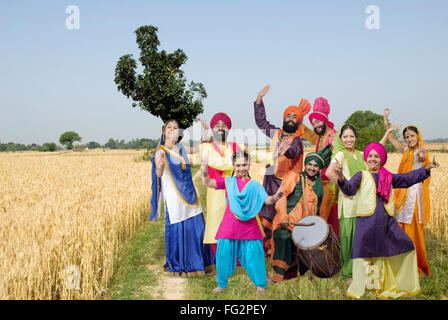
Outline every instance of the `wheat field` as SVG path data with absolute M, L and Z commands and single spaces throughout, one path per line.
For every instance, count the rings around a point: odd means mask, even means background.
M 0 299 L 97 299 L 104 293 L 115 269 L 116 255 L 119 248 L 149 216 L 150 178 L 150 163 L 137 160 L 144 151 L 108 151 L 42 153 L 36 152 L 10 153 L 0 153 L 0 255 Z M 448 240 L 448 225 L 447 221 L 448 201 L 445 178 L 448 174 L 448 153 L 437 153 L 436 157 L 441 164 L 440 168 L 433 170 L 431 185 L 431 218 L 427 228 L 434 237 Z M 251 177 L 262 183 L 264 171 L 264 165 L 252 164 Z M 391 153 L 386 167 L 392 172 L 396 172 L 401 154 Z
M 138 162 L 134 160 L 137 156 L 137 152 L 88 152 L 36 153 L 30 152 L 0 154 L 0 251 L 2 258 L 0 262 L 0 299 L 94 299 L 103 293 L 114 270 L 115 255 L 119 247 L 148 216 L 149 204 L 150 176 L 147 162 Z

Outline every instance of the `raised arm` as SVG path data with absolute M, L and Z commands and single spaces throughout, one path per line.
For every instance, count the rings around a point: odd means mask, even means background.
M 208 126 L 205 120 L 201 119 L 201 126 L 205 129 L 200 139 L 200 143 L 193 147 L 192 147 L 185 145 L 184 146 L 188 154 L 192 154 L 200 152 L 200 144 L 204 142 L 206 140 L 208 132 Z
M 432 162 L 426 166 L 406 173 L 394 174 L 392 176 L 392 184 L 394 188 L 408 188 L 417 183 L 421 182 L 430 177 L 430 172 L 431 170 L 439 167 L 440 165 L 434 157 Z
M 302 129 L 303 131 L 303 138 L 310 143 L 314 145 L 316 145 L 319 139 L 319 137 L 313 130 L 309 128 L 303 123 L 299 125 Z
M 392 128 L 387 129 L 383 137 L 383 138 L 378 142 L 384 146 L 386 145 L 388 139 L 397 129 L 397 125 L 395 122 Z
M 267 85 L 258 93 L 256 101 L 254 103 L 254 111 L 255 121 L 258 128 L 269 137 L 272 138 L 276 132 L 279 128 L 272 124 L 266 119 L 266 115 L 265 108 L 262 98 L 270 89 L 270 85 Z
M 388 137 L 389 140 L 396 150 L 403 154 L 404 151 L 404 147 L 397 139 L 394 134 L 390 134 Z M 384 119 L 384 126 L 386 130 L 390 129 L 388 118 L 392 110 L 393 109 L 385 108 L 383 117 Z

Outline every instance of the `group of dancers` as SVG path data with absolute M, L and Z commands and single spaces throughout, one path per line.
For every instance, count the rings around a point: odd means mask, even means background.
M 217 287 L 212 291 L 217 293 L 227 288 L 229 278 L 237 266 L 243 267 L 259 292 L 264 292 L 269 282 L 274 283 L 302 276 L 309 268 L 296 257 L 296 247 L 291 236 L 294 225 L 308 215 L 318 215 L 328 223 L 339 240 L 343 260 L 342 277 L 348 286 L 347 295 L 358 299 L 367 291 L 374 291 L 377 296 L 395 298 L 415 295 L 420 292 L 419 277 L 430 275 L 424 240 L 424 226 L 428 222 L 430 213 L 429 185 L 431 169 L 440 167 L 435 158 L 431 161 L 418 128 L 409 125 L 403 129 L 404 146 L 395 137 L 396 125 L 389 127 L 390 108 L 384 111 L 385 135 L 379 142 L 373 141 L 363 151 L 355 150 L 357 134 L 355 126 L 346 123 L 337 131 L 329 119 L 330 105 L 324 97 L 317 98 L 312 106 L 305 98 L 297 106 L 291 105 L 284 110 L 282 128 L 276 126 L 267 121 L 263 98 L 271 88 L 268 84 L 258 94 L 254 104 L 254 115 L 256 126 L 272 140 L 269 150 L 246 149 L 237 143 L 227 139 L 232 126 L 231 118 L 223 112 L 215 114 L 210 121 L 213 139 L 207 140 L 207 122 L 201 121 L 205 130 L 198 149 L 192 150 L 180 143 L 179 122 L 175 119 L 164 122 L 160 141 L 151 158 L 152 169 L 151 221 L 158 220 L 164 202 L 166 257 L 165 271 L 168 275 L 187 277 L 205 275 L 216 267 Z M 200 151 L 202 184 L 207 187 L 207 213 L 205 219 L 198 195 L 194 187 L 187 153 Z M 384 146 L 388 140 L 403 155 L 396 175 L 383 168 L 388 158 Z M 250 163 L 261 163 L 266 166 L 262 185 L 250 178 Z M 302 138 L 316 146 L 315 152 L 304 155 Z M 272 276 L 268 276 L 265 258 L 270 260 Z M 308 114 L 312 130 L 304 124 L 304 117 Z

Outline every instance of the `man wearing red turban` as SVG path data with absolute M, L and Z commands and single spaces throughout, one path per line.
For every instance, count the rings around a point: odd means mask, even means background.
M 207 157 L 208 161 L 208 171 L 210 179 L 217 179 L 231 176 L 234 168 L 232 161 L 232 156 L 234 152 L 244 149 L 238 143 L 227 141 L 228 133 L 232 126 L 232 122 L 230 118 L 227 114 L 221 112 L 214 115 L 210 121 L 210 125 L 214 139 L 207 143 L 200 143 L 200 150 L 201 158 Z M 207 188 L 207 211 L 204 235 L 204 243 L 211 245 L 213 251 L 216 256 L 217 244 L 215 237 L 220 224 L 223 218 L 226 206 L 225 190 L 216 190 L 212 188 Z M 250 152 L 250 157 L 253 162 L 265 163 L 273 163 L 272 153 L 254 150 Z

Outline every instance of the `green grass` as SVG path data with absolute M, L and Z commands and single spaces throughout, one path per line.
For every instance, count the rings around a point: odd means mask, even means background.
M 157 222 L 147 222 L 136 232 L 131 241 L 119 250 L 117 262 L 117 267 L 105 296 L 106 299 L 128 300 L 151 299 L 157 298 L 158 293 L 153 289 L 158 286 L 158 282 L 161 275 L 165 257 L 164 228 L 163 217 Z
M 233 276 L 229 278 L 229 284 L 226 290 L 217 294 L 210 293 L 217 285 L 215 275 L 187 279 L 186 299 L 195 300 L 331 300 L 352 300 L 346 294 L 347 287 L 341 277 L 340 273 L 329 279 L 321 279 L 314 276 L 312 281 L 308 280 L 309 271 L 298 281 L 294 279 L 275 284 L 268 284 L 265 294 L 257 294 L 254 286 L 244 269 L 237 267 Z M 116 299 L 158 299 L 156 289 L 160 278 L 163 274 L 162 268 L 165 261 L 164 226 L 163 217 L 157 222 L 148 222 L 143 225 L 128 244 L 120 250 L 117 269 L 105 298 Z M 435 239 L 427 230 L 426 235 L 427 253 L 432 276 L 419 280 L 422 291 L 419 295 L 405 299 L 413 300 L 427 299 L 431 300 L 448 299 L 448 241 Z M 200 177 L 196 179 L 195 184 L 200 194 L 200 199 L 205 215 L 206 211 L 206 189 L 200 182 Z M 377 299 L 373 293 L 367 293 L 360 299 L 364 300 Z M 266 266 L 268 273 L 273 274 L 268 260 Z M 192 167 L 193 176 L 200 167 Z M 157 270 L 149 269 L 148 265 L 157 266 Z

